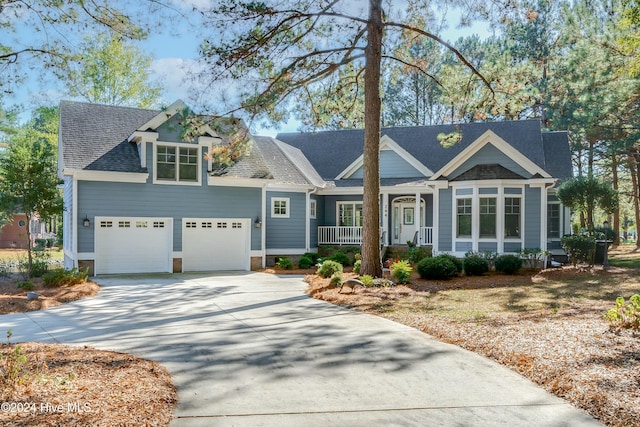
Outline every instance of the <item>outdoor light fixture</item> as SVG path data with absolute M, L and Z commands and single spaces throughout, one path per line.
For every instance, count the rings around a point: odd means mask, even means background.
M 255 228 L 261 228 L 262 222 L 259 216 L 258 216 L 254 222 Z
M 85 215 L 85 219 L 83 221 L 83 227 L 85 227 L 85 228 L 90 226 L 90 221 L 87 216 L 88 215 Z

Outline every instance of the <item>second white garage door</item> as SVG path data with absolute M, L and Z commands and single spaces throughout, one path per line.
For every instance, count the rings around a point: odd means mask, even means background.
M 182 218 L 182 271 L 248 270 L 250 266 L 250 219 L 190 218 Z

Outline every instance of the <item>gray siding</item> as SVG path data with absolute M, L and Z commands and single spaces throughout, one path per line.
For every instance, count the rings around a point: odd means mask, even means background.
M 306 193 L 276 192 L 267 192 L 266 201 L 266 245 L 267 249 L 283 249 L 287 248 L 300 249 L 304 249 L 306 244 L 305 237 L 306 223 Z M 289 218 L 275 218 L 271 217 L 271 199 L 274 198 L 288 198 L 290 207 Z
M 467 252 L 472 251 L 472 242 L 456 242 L 455 247 L 455 251 L 458 252 L 462 252 L 466 253 Z
M 382 150 L 380 153 L 380 163 L 379 168 L 380 174 L 380 178 L 420 178 L 425 176 L 396 153 L 394 150 Z M 361 167 L 349 178 L 356 179 L 363 179 L 363 167 Z
M 329 226 L 336 226 L 337 215 L 336 212 L 337 211 L 336 202 L 341 201 L 349 201 L 362 202 L 362 196 L 356 195 L 338 195 L 336 196 L 325 196 L 324 201 L 324 225 Z
M 484 251 L 491 252 L 498 252 L 497 243 L 498 242 L 478 242 L 478 251 L 481 252 L 486 252 Z
M 452 220 L 453 222 L 452 205 L 452 191 L 449 187 L 448 189 L 437 190 L 439 192 L 439 229 L 434 231 L 438 233 L 439 245 L 438 251 L 452 251 L 452 231 L 453 227 Z
M 82 227 L 81 220 L 78 229 L 78 252 L 94 252 L 94 216 L 170 217 L 174 219 L 174 238 L 173 251 L 182 251 L 182 217 L 210 218 L 252 218 L 251 224 L 261 213 L 261 189 L 255 188 L 222 187 L 196 186 L 164 185 L 79 181 L 78 186 L 78 199 L 82 204 L 78 206 L 78 217 L 87 215 L 92 225 L 88 228 Z M 261 229 L 251 228 L 251 250 L 261 250 Z
M 453 172 L 449 176 L 450 179 L 455 177 L 478 165 L 491 164 L 498 164 L 526 178 L 530 178 L 531 174 L 515 162 L 501 151 L 491 144 L 488 144 L 483 147 Z
M 505 242 L 504 245 L 504 252 L 519 252 L 521 249 L 521 243 L 507 242 Z
M 478 193 L 481 195 L 494 195 L 498 193 L 498 188 L 496 187 L 492 187 L 490 188 L 480 188 L 478 189 Z
M 541 188 L 532 188 L 529 186 L 525 186 L 525 221 L 524 228 L 525 232 L 524 237 L 524 244 L 525 248 L 537 248 L 541 247 L 540 237 L 541 233 Z
M 520 188 L 510 188 L 506 187 L 508 188 L 504 188 L 504 194 L 507 195 L 517 195 L 522 194 L 522 189 Z

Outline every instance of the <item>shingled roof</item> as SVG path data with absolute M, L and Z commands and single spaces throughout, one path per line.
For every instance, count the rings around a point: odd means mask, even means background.
M 146 172 L 146 169 L 140 167 L 140 160 L 135 144 L 128 143 L 127 139 L 134 131 L 159 113 L 159 111 L 125 107 L 66 101 L 62 101 L 60 105 L 60 140 L 62 156 L 62 167 L 66 169 L 101 171 L 132 172 Z
M 567 147 L 562 148 L 562 159 L 568 149 L 566 133 L 560 132 L 550 137 L 544 147 L 540 122 L 536 120 L 471 123 L 453 125 L 382 128 L 381 134 L 389 137 L 428 168 L 434 171 L 439 170 L 454 158 L 470 144 L 487 131 L 491 130 L 528 158 L 534 163 L 554 176 L 571 176 L 571 167 L 564 161 L 559 161 L 554 150 L 558 146 L 563 144 Z M 301 150 L 322 177 L 326 180 L 333 180 L 359 157 L 363 152 L 364 130 L 342 130 L 311 133 L 280 133 L 276 138 Z M 461 140 L 451 148 L 443 148 L 438 141 L 438 134 L 460 132 L 462 136 Z

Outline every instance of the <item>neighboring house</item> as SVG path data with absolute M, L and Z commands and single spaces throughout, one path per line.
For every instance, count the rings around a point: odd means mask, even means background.
M 12 248 L 25 249 L 28 247 L 27 232 L 27 222 L 25 214 L 15 214 L 12 221 L 0 229 L 0 248 Z M 33 246 L 36 239 L 41 238 L 45 236 L 45 224 L 36 219 L 31 221 L 31 242 Z
M 203 128 L 202 135 L 189 142 L 181 141 L 181 113 L 186 107 L 180 100 L 162 111 L 156 111 L 63 101 L 60 107 L 59 175 L 64 181 L 64 250 L 66 267 L 88 267 L 92 273 L 166 272 L 256 269 L 272 263 L 275 256 L 296 256 L 325 244 L 359 245 L 362 237 L 362 130 L 283 134 L 275 138 L 253 136 L 251 152 L 228 168 L 220 168 L 204 156 L 223 140 L 210 127 Z M 516 252 L 524 248 L 559 249 L 559 238 L 570 230 L 569 213 L 555 198 L 556 183 L 571 176 L 570 154 L 566 132 L 542 133 L 539 121 L 521 121 L 429 127 L 384 128 L 380 145 L 381 207 L 382 245 L 416 243 L 461 256 L 468 251 Z M 461 132 L 461 141 L 448 150 L 439 146 L 438 134 L 454 131 Z

